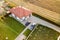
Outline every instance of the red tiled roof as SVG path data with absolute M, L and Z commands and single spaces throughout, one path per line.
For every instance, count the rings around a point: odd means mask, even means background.
M 31 14 L 32 12 L 29 10 L 25 9 L 22 7 L 15 7 L 11 9 L 10 8 L 10 12 L 14 14 L 20 18 L 25 17 Z

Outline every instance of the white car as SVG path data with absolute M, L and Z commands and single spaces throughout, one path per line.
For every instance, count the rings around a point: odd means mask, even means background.
M 29 29 L 32 30 L 35 28 L 36 24 L 37 23 L 32 23 Z

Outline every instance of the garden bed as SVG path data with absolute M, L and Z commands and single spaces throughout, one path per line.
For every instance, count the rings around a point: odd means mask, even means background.
M 39 24 L 35 30 L 30 36 L 28 39 L 29 40 L 57 40 L 57 39 L 60 34 L 60 33 L 56 31 L 45 26 Z

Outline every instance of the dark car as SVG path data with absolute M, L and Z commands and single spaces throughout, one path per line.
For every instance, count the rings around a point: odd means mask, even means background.
M 27 22 L 26 21 L 25 26 L 27 26 L 32 22 Z

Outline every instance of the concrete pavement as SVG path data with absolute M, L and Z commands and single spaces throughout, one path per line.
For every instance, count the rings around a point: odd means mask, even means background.
M 60 27 L 54 25 L 46 21 L 34 16 L 31 17 L 27 20 L 30 21 L 34 23 L 34 22 L 40 24 L 44 25 L 50 28 L 55 30 L 60 33 Z

